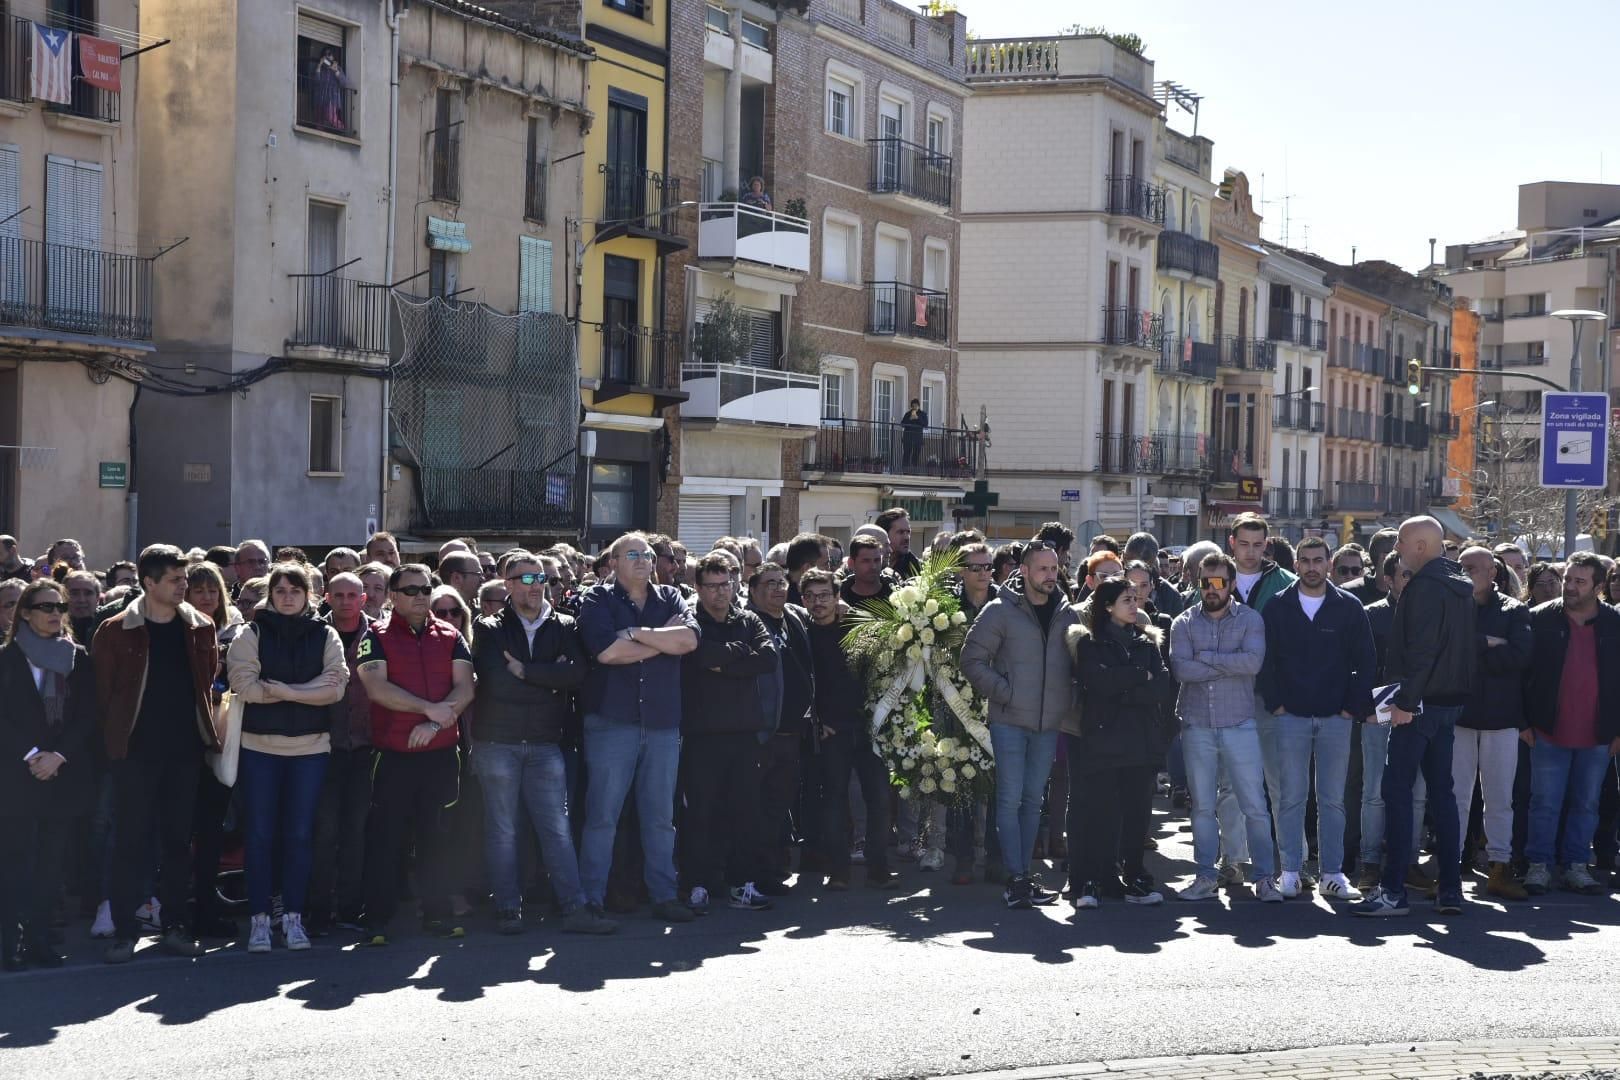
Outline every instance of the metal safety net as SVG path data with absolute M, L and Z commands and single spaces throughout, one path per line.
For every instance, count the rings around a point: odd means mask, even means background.
M 498 530 L 525 533 L 573 534 L 578 528 L 577 441 L 580 407 L 576 338 L 572 326 L 559 314 L 533 312 L 507 316 L 481 304 L 434 298 L 422 299 L 395 293 L 401 349 L 392 366 L 390 415 L 394 444 L 416 470 L 416 509 L 412 527 L 439 530 Z

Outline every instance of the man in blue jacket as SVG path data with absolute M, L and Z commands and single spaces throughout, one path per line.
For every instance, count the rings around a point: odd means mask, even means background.
M 1267 713 L 1261 724 L 1261 744 L 1268 786 L 1272 795 L 1281 860 L 1280 890 L 1286 898 L 1300 894 L 1300 873 L 1306 851 L 1305 812 L 1314 753 L 1318 814 L 1318 848 L 1323 896 L 1356 901 L 1362 896 L 1342 872 L 1345 825 L 1344 798 L 1351 743 L 1357 722 L 1371 713 L 1376 653 L 1368 619 L 1360 602 L 1330 582 L 1331 550 L 1320 537 L 1303 539 L 1295 553 L 1298 579 L 1275 596 L 1262 613 L 1266 630 L 1266 652 L 1257 687 Z

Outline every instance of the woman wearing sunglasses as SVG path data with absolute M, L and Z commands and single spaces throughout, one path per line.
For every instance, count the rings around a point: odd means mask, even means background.
M 239 767 L 246 845 L 245 875 L 251 915 L 248 952 L 265 954 L 272 946 L 270 921 L 273 859 L 278 849 L 281 855 L 281 891 L 285 908 L 282 930 L 288 950 L 308 949 L 311 943 L 302 923 L 312 865 L 314 823 L 330 749 L 330 706 L 344 697 L 349 675 L 341 639 L 335 628 L 316 617 L 308 574 L 301 564 L 284 563 L 273 566 L 267 580 L 268 603 L 232 643 L 226 660 L 230 688 L 245 701 Z
M 0 960 L 6 970 L 17 970 L 29 962 L 45 967 L 59 967 L 65 958 L 49 943 L 50 918 L 59 892 L 74 820 L 89 813 L 94 796 L 90 740 L 95 729 L 96 689 L 88 654 L 72 639 L 65 588 L 47 577 L 28 585 L 22 592 L 13 621 L 0 652 L 0 867 Z

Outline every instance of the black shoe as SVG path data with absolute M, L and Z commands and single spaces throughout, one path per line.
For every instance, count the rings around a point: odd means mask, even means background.
M 241 930 L 235 921 L 216 916 L 198 920 L 196 928 L 196 933 L 199 938 L 210 938 L 231 940 L 237 938 Z
M 1126 898 L 1126 888 L 1122 879 L 1116 876 L 1111 878 L 1106 877 L 1100 882 L 1092 884 L 1102 898 L 1121 900 Z
M 1060 898 L 1058 893 L 1048 889 L 1040 882 L 1039 878 L 1032 875 L 1026 879 L 1030 893 L 1031 903 L 1037 906 L 1045 906 L 1053 904 Z
M 793 886 L 788 884 L 784 881 L 772 881 L 768 880 L 754 883 L 757 892 L 768 897 L 784 897 L 793 894 Z
M 499 934 L 510 936 L 521 934 L 524 928 L 521 910 L 498 910 L 496 917 L 496 929 Z
M 1434 909 L 1437 914 L 1444 915 L 1463 915 L 1463 899 L 1460 891 L 1446 890 L 1440 890 L 1434 903 Z
M 1184 788 L 1173 788 L 1171 795 L 1171 806 L 1175 809 L 1184 809 L 1188 808 L 1190 802 L 1188 789 Z
M 1013 876 L 1004 889 L 1004 901 L 1007 908 L 1014 910 L 1030 909 L 1033 905 L 1033 892 L 1030 880 L 1026 877 L 1020 876 Z
M 1151 878 L 1144 877 L 1136 880 L 1120 882 L 1122 898 L 1129 904 L 1148 906 L 1154 906 L 1163 903 L 1164 896 L 1153 887 Z

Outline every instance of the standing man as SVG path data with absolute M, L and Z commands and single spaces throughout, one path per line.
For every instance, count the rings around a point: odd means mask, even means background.
M 748 910 L 767 910 L 772 902 L 755 886 L 770 870 L 755 863 L 760 854 L 762 749 L 776 726 L 778 697 L 774 678 L 769 680 L 769 710 L 761 679 L 776 675 L 778 652 L 761 617 L 736 605 L 729 563 L 718 551 L 700 561 L 696 577 L 699 594 L 697 647 L 683 656 L 681 675 L 683 745 L 680 759 L 686 808 L 683 873 L 688 887 L 688 905 L 697 915 L 708 913 L 710 886 L 723 878 L 728 886 L 730 907 Z
M 1021 562 L 1021 588 L 1003 586 L 971 624 L 961 651 L 960 667 L 975 691 L 988 699 L 988 721 L 997 770 L 995 821 L 998 839 L 1009 876 L 1003 897 L 1009 908 L 1020 909 L 1053 902 L 1057 898 L 1030 874 L 1043 795 L 1054 760 L 1058 736 L 1066 724 L 1075 731 L 1073 667 L 1065 635 L 1080 621 L 1077 611 L 1057 592 L 1058 558 L 1049 544 L 1034 541 L 1025 548 Z
M 236 591 L 239 591 L 242 584 L 253 579 L 263 577 L 268 573 L 270 562 L 270 550 L 263 540 L 249 539 L 238 543 L 233 561 L 233 570 L 236 581 Z
M 1378 573 L 1388 555 L 1394 552 L 1398 535 L 1396 529 L 1382 529 L 1375 534 L 1369 543 L 1365 563 L 1365 576 L 1361 581 L 1348 583 L 1344 587 L 1366 606 L 1386 597 L 1388 591 Z
M 455 589 L 466 603 L 470 610 L 477 610 L 478 591 L 484 581 L 482 564 L 476 554 L 462 550 L 456 550 L 445 555 L 439 562 L 439 574 L 441 581 Z
M 361 581 L 365 592 L 364 611 L 367 617 L 373 621 L 380 619 L 388 599 L 388 582 L 392 572 L 386 564 L 372 562 L 362 566 L 356 573 Z
M 458 629 L 430 613 L 431 574 L 424 564 L 405 564 L 393 570 L 388 584 L 392 610 L 365 634 L 356 652 L 357 672 L 371 703 L 371 740 L 375 749 L 372 803 L 368 819 L 364 873 L 366 939 L 373 945 L 387 945 L 386 932 L 398 905 L 402 863 L 411 841 L 415 840 L 417 895 L 422 905 L 424 928 L 441 936 L 460 938 L 465 930 L 452 921 L 447 840 L 448 811 L 459 801 L 458 718 L 475 696 L 472 657 Z
M 1490 867 L 1486 890 L 1491 896 L 1522 901 L 1529 893 L 1514 879 L 1511 866 L 1513 837 L 1513 795 L 1519 763 L 1519 732 L 1525 725 L 1524 674 L 1532 659 L 1535 641 L 1528 607 L 1497 589 L 1497 561 L 1488 548 L 1475 544 L 1462 550 L 1459 562 L 1474 584 L 1478 664 L 1475 685 L 1457 727 L 1453 756 L 1453 781 L 1458 807 L 1459 831 L 1465 833 L 1477 777 L 1483 795 L 1483 826 Z
M 762 620 L 781 659 L 774 678 L 778 707 L 772 732 L 762 748 L 760 786 L 761 818 L 760 853 L 761 880 L 756 881 L 757 890 L 767 896 L 787 895 L 791 888 L 784 883 L 790 868 L 783 841 L 800 786 L 802 749 L 812 726 L 815 691 L 814 662 L 809 635 L 809 616 L 802 608 L 786 603 L 789 586 L 787 570 L 773 562 L 765 563 L 750 584 L 748 609 Z M 800 822 L 799 835 L 806 833 Z
M 1320 892 L 1329 899 L 1359 900 L 1363 897 L 1343 873 L 1345 826 L 1344 799 L 1352 741 L 1359 721 L 1371 714 L 1376 652 L 1365 610 L 1353 596 L 1329 582 L 1330 550 L 1321 537 L 1307 537 L 1296 550 L 1297 580 L 1274 597 L 1264 612 L 1266 653 L 1257 688 L 1268 714 L 1260 725 L 1267 785 L 1272 790 L 1278 844 L 1283 864 L 1278 888 L 1286 899 L 1300 894 L 1300 875 L 1306 852 L 1305 811 L 1315 764 Z
M 873 523 L 885 531 L 888 541 L 890 566 L 902 581 L 909 581 L 921 571 L 921 560 L 911 551 L 912 528 L 907 511 L 900 508 L 892 508 L 879 514 Z
M 887 599 L 894 588 L 883 574 L 883 543 L 871 536 L 856 536 L 851 540 L 849 560 L 852 572 L 844 582 L 840 591 L 840 600 L 852 607 L 858 607 L 867 601 Z
M 495 899 L 499 933 L 520 934 L 523 928 L 517 836 L 525 812 L 535 831 L 554 894 L 565 915 L 566 933 L 607 934 L 618 925 L 585 902 L 568 815 L 566 774 L 560 744 L 572 718 L 572 692 L 585 679 L 585 656 L 574 619 L 555 610 L 545 597 L 549 576 L 539 558 L 522 550 L 508 558 L 504 575 L 510 602 L 499 614 L 477 620 L 475 665 L 478 739 L 471 759 L 483 793 L 485 861 Z
M 681 658 L 698 647 L 697 621 L 675 587 L 652 584 L 653 554 L 644 534 L 635 531 L 619 537 L 608 550 L 613 583 L 593 586 L 581 599 L 579 626 L 587 656 L 592 658 L 581 696 L 584 719 L 584 758 L 587 768 L 586 816 L 580 853 L 581 881 L 587 903 L 600 907 L 604 900 L 620 813 L 633 785 L 640 828 L 644 879 L 652 898 L 654 916 L 671 923 L 692 921 L 693 913 L 676 895 L 673 816 L 682 720 Z
M 908 409 L 903 415 L 901 421 L 903 458 L 901 471 L 906 471 L 913 467 L 920 465 L 925 431 L 928 425 L 928 414 L 922 410 L 920 399 L 912 399 Z
M 198 956 L 202 951 L 187 918 L 193 862 L 191 844 L 197 782 L 204 752 L 222 745 L 210 692 L 220 664 L 215 628 L 207 617 L 184 602 L 187 587 L 184 554 L 175 546 L 158 544 L 143 549 L 137 563 L 143 592 L 121 615 L 106 620 L 96 633 L 92 647 L 106 752 L 111 764 L 114 793 L 113 820 L 117 822 L 110 902 L 116 937 L 104 956 L 108 964 L 131 961 L 139 928 L 135 912 L 146 893 L 145 884 L 156 874 L 163 927 L 162 948 L 179 955 Z
M 803 606 L 798 587 L 798 579 L 808 569 L 826 569 L 827 549 L 820 534 L 800 533 L 789 542 L 786 553 L 787 603 Z
M 1256 855 L 1257 898 L 1265 903 L 1284 900 L 1275 883 L 1272 850 L 1272 818 L 1265 799 L 1262 751 L 1255 714 L 1255 679 L 1266 659 L 1266 630 L 1261 615 L 1232 599 L 1236 566 L 1230 556 L 1213 551 L 1189 569 L 1195 574 L 1201 603 L 1182 612 L 1171 624 L 1170 669 L 1180 684 L 1177 707 L 1190 796 L 1196 879 L 1178 895 L 1183 901 L 1213 899 L 1219 890 L 1217 864 L 1222 842 L 1232 849 L 1237 829 L 1245 830 L 1245 844 Z M 1227 776 L 1238 814 L 1218 815 L 1218 777 Z
M 1257 514 L 1245 512 L 1235 519 L 1228 538 L 1229 549 L 1236 565 L 1236 583 L 1234 597 L 1242 603 L 1262 614 L 1267 603 L 1295 580 L 1296 576 L 1265 557 L 1269 528 L 1265 518 Z
M 1149 532 L 1138 532 L 1128 539 L 1123 552 L 1123 563 L 1128 564 L 1136 560 L 1145 564 L 1153 575 L 1154 585 L 1150 598 L 1156 610 L 1171 620 L 1180 614 L 1184 606 L 1181 595 L 1170 582 L 1163 580 L 1158 569 L 1160 548 L 1157 538 Z
M 29 580 L 32 561 L 22 556 L 16 538 L 8 534 L 0 534 L 0 580 L 14 578 L 20 580 Z
M 1515 599 L 1524 600 L 1528 587 L 1529 562 L 1525 550 L 1512 542 L 1499 543 L 1492 552 L 1514 573 L 1521 593 Z
M 1387 677 L 1398 683 L 1390 709 L 1392 727 L 1382 785 L 1385 808 L 1385 863 L 1379 890 L 1352 909 L 1355 914 L 1375 917 L 1407 914 L 1406 873 L 1412 839 L 1411 801 L 1415 779 L 1420 772 L 1425 778 L 1437 841 L 1438 887 L 1434 909 L 1441 914 L 1461 914 L 1460 836 L 1456 802 L 1452 792 L 1452 755 L 1455 726 L 1473 689 L 1476 668 L 1475 641 L 1476 609 L 1471 581 L 1458 565 L 1444 556 L 1443 529 L 1433 517 L 1413 517 L 1400 525 L 1396 547 L 1402 565 L 1413 573 L 1396 608 L 1387 657 Z
M 377 562 L 394 569 L 400 566 L 400 553 L 396 539 L 390 532 L 380 531 L 373 534 L 368 540 L 364 549 L 367 562 Z
M 1550 888 L 1555 855 L 1563 867 L 1561 885 L 1572 892 L 1593 893 L 1603 891 L 1588 871 L 1597 822 L 1601 785 L 1611 776 L 1612 759 L 1620 750 L 1620 611 L 1598 600 L 1605 574 L 1599 555 L 1577 551 L 1567 560 L 1560 599 L 1544 603 L 1529 613 L 1535 642 L 1524 693 L 1529 728 L 1522 735 L 1530 747 L 1531 792 L 1524 886 L 1532 894 L 1542 894 Z M 1566 811 L 1559 851 L 1554 851 L 1562 814 Z

